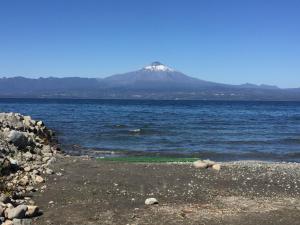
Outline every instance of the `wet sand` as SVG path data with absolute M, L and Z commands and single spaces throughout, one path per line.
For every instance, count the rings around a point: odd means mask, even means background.
M 61 157 L 53 166 L 56 172 L 61 174 L 48 176 L 46 183 L 47 187 L 43 193 L 37 192 L 33 198 L 44 212 L 42 216 L 35 219 L 33 224 L 44 225 L 60 225 L 82 224 L 86 225 L 99 224 L 118 224 L 123 225 L 128 224 L 132 225 L 151 224 L 169 225 L 180 224 L 207 224 L 211 225 L 218 224 L 248 225 L 269 224 L 293 225 L 300 224 L 300 164 L 294 163 L 270 163 L 250 161 L 223 163 L 220 171 L 215 171 L 211 169 L 196 169 L 190 164 L 160 164 L 109 162 L 80 157 Z M 160 204 L 149 206 L 144 205 L 145 198 L 156 197 Z

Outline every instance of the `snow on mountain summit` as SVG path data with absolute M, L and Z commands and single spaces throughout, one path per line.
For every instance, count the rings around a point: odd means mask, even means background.
M 171 68 L 170 68 L 163 64 L 159 62 L 153 62 L 152 64 L 143 68 L 144 70 L 151 71 L 155 71 L 160 72 L 158 71 L 168 72 L 175 71 Z

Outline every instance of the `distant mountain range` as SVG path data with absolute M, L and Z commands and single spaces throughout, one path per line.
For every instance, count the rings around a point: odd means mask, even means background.
M 300 88 L 282 89 L 275 86 L 250 84 L 234 85 L 225 84 L 206 81 L 191 77 L 166 66 L 159 62 L 153 62 L 152 64 L 136 71 L 115 75 L 100 79 L 94 78 L 81 78 L 77 77 L 55 78 L 54 77 L 33 79 L 22 77 L 4 78 L 0 78 L 0 98 L 75 98 L 120 99 L 181 99 L 218 100 L 268 100 L 291 101 L 300 101 Z

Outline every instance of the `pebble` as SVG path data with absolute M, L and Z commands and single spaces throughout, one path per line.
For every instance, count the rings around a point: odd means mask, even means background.
M 35 180 L 37 183 L 41 183 L 45 181 L 44 180 L 41 176 L 36 176 Z
M 29 166 L 28 166 L 24 168 L 24 171 L 27 172 L 31 171 L 31 167 Z
M 28 176 L 24 176 L 19 182 L 20 185 L 25 186 L 29 184 L 29 180 Z

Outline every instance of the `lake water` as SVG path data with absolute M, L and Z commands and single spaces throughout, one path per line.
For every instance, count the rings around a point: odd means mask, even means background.
M 187 154 L 219 160 L 244 159 L 280 160 L 293 161 L 300 161 L 300 102 L 242 102 L 210 101 L 174 101 L 120 100 L 56 100 L 34 99 L 0 99 L 0 111 L 8 112 L 12 111 L 30 115 L 35 119 L 44 121 L 46 125 L 55 131 L 64 150 L 77 155 L 81 149 L 90 154 L 97 154 L 97 150 L 117 150 L 127 152 L 175 154 Z

